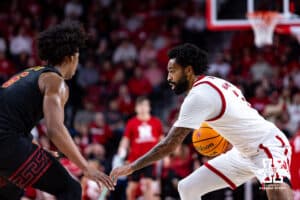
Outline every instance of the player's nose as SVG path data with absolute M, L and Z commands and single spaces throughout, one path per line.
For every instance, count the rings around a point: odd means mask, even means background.
M 168 72 L 167 80 L 168 82 L 172 81 L 172 78 L 170 74 Z

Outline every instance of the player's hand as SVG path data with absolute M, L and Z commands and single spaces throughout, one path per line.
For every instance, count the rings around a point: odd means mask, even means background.
M 117 167 L 111 171 L 110 176 L 113 181 L 114 179 L 114 184 L 116 184 L 118 177 L 123 176 L 127 176 L 133 173 L 133 170 L 130 164 L 126 164 L 126 165 L 119 167 Z
M 54 151 L 44 148 L 43 149 L 48 152 L 53 156 L 56 158 L 59 158 L 59 153 L 56 151 Z
M 98 185 L 99 188 L 101 188 L 101 183 L 105 185 L 109 190 L 114 190 L 114 186 L 113 182 L 110 178 L 110 177 L 96 169 L 91 167 L 87 167 L 83 172 L 84 176 L 85 176 L 90 179 L 95 181 Z

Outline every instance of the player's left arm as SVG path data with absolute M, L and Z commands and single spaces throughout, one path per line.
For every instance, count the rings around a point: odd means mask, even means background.
M 118 176 L 123 176 L 128 175 L 134 172 L 135 171 L 145 167 L 153 163 L 154 162 L 159 160 L 171 153 L 180 145 L 185 138 L 193 129 L 188 128 L 176 127 L 173 126 L 170 130 L 167 136 L 164 138 L 155 146 L 148 152 L 143 156 L 138 159 L 132 163 L 119 168 L 114 169 L 111 173 L 111 177 L 116 181 Z
M 201 122 L 202 122 L 214 113 L 216 106 L 213 102 L 215 97 L 210 95 L 210 91 L 203 90 L 200 87 L 199 91 L 194 92 L 189 94 L 185 99 L 181 107 L 178 119 L 173 126 L 169 131 L 168 135 L 164 138 L 155 146 L 143 156 L 138 159 L 132 163 L 115 169 L 111 173 L 111 178 L 116 181 L 118 176 L 123 176 L 131 174 L 135 171 L 147 166 L 173 152 L 182 142 L 189 133 L 195 129 L 199 128 Z
M 143 156 L 138 159 L 131 164 L 131 167 L 133 171 L 135 171 L 145 167 L 151 164 L 156 161 L 161 159 L 174 151 L 183 141 L 186 137 L 193 129 L 180 127 L 175 127 L 173 126 L 170 130 L 167 136 L 164 138 L 155 146 L 148 152 Z

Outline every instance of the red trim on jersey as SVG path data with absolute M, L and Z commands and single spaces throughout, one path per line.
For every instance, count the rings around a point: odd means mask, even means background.
M 273 157 L 269 149 L 262 144 L 260 144 L 259 147 L 260 149 L 264 150 L 264 151 L 267 155 L 269 159 L 273 159 Z
M 194 81 L 193 88 L 197 82 L 206 77 L 204 76 L 206 75 L 203 75 L 199 76 L 195 82 Z
M 207 84 L 209 85 L 216 90 L 219 94 L 221 98 L 222 103 L 222 107 L 220 112 L 219 115 L 218 115 L 215 117 L 204 121 L 214 121 L 220 118 L 221 118 L 224 113 L 226 109 L 226 101 L 224 96 L 221 90 L 216 86 L 212 83 L 208 81 L 204 81 L 202 82 L 198 82 L 197 84 L 197 82 L 192 86 L 194 87 L 198 86 L 200 84 Z
M 278 139 L 281 143 L 283 148 L 285 145 L 285 144 L 283 140 L 280 136 L 277 135 L 275 136 L 277 140 Z
M 284 152 L 284 155 L 287 156 L 288 152 L 288 151 L 287 147 Z
M 226 176 L 221 172 L 215 168 L 207 162 L 203 164 L 205 165 L 205 166 L 221 178 L 230 186 L 233 190 L 237 188 L 237 186 Z

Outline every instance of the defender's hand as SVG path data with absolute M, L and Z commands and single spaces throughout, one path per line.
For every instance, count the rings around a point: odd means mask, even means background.
M 87 167 L 83 172 L 84 176 L 85 176 L 90 179 L 95 181 L 98 185 L 99 188 L 101 188 L 101 184 L 99 183 L 103 183 L 109 190 L 114 190 L 114 186 L 113 182 L 110 178 L 110 177 L 103 173 L 98 170 L 91 167 Z
M 118 177 L 122 176 L 126 176 L 132 174 L 133 172 L 133 170 L 130 164 L 129 164 L 119 167 L 116 168 L 111 171 L 110 175 L 111 179 L 115 180 L 114 181 L 114 184 L 116 184 Z

